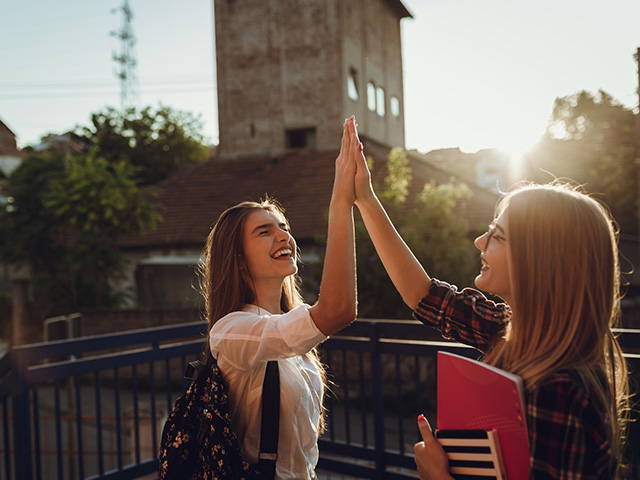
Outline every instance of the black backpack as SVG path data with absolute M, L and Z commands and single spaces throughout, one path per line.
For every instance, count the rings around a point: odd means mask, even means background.
M 240 479 L 251 480 L 274 479 L 279 429 L 279 416 L 280 392 L 278 362 L 274 361 L 268 362 L 263 386 L 262 407 L 262 417 L 259 464 L 250 464 L 242 459 L 238 440 L 232 429 L 227 396 L 223 379 L 213 355 L 209 355 L 206 365 L 198 360 L 188 365 L 185 377 L 193 380 L 185 394 L 177 400 L 164 425 L 159 452 L 159 475 L 161 480 Z

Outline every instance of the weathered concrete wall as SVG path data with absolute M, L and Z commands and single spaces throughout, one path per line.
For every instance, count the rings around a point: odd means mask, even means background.
M 215 16 L 220 147 L 220 156 L 237 156 L 268 152 L 280 152 L 286 148 L 286 131 L 291 129 L 316 128 L 316 149 L 336 148 L 340 140 L 342 120 L 349 115 L 356 113 L 362 134 L 393 146 L 404 146 L 404 130 L 403 111 L 398 118 L 390 114 L 389 101 L 393 95 L 403 104 L 400 17 L 390 0 L 343 1 L 335 0 L 215 0 Z M 385 90 L 386 113 L 383 117 L 367 109 L 366 86 L 370 80 Z M 347 96 L 347 79 L 352 68 L 357 72 L 359 99 L 353 100 Z

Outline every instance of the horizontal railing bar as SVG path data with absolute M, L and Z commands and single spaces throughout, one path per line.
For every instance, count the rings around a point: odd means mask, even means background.
M 407 454 L 403 455 L 398 452 L 385 451 L 384 457 L 384 461 L 387 466 L 393 466 L 405 468 L 410 469 L 415 469 L 416 467 L 414 457 L 415 459 L 415 454 Z
M 332 441 L 322 438 L 318 439 L 319 449 L 324 453 L 339 455 L 344 455 L 355 458 L 374 461 L 376 453 L 373 446 L 366 447 L 361 444 L 353 443 L 349 443 L 338 441 Z
M 27 383 L 35 383 L 43 381 L 101 371 L 158 361 L 182 355 L 201 354 L 203 342 L 199 340 L 161 349 L 157 348 L 142 349 L 132 352 L 118 352 L 97 357 L 83 358 L 49 364 L 31 366 L 23 375 Z
M 203 336 L 203 341 L 207 325 L 201 321 L 182 324 L 134 330 L 123 332 L 47 342 L 14 347 L 12 351 L 26 362 L 47 358 L 71 355 L 76 355 L 86 352 L 114 348 L 119 348 L 164 341 L 184 337 Z M 411 338 L 418 340 L 430 340 L 441 339 L 439 333 L 433 329 L 425 327 L 422 323 L 415 320 L 366 320 L 362 319 L 354 322 L 341 332 L 339 336 L 361 336 L 370 337 L 373 331 L 377 330 L 377 336 L 386 339 L 397 337 Z M 619 335 L 619 342 L 624 346 L 640 348 L 640 329 L 614 329 Z M 3 357 L 0 361 L 0 372 L 11 360 Z
M 82 337 L 71 339 L 51 341 L 13 347 L 12 352 L 27 362 L 44 358 L 74 355 L 92 351 L 128 347 L 156 342 L 199 336 L 204 340 L 204 334 L 207 326 L 202 322 L 192 322 L 192 323 L 127 331 L 118 333 Z

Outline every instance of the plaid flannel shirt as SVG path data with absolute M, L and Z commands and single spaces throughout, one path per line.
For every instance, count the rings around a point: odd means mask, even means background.
M 530 445 L 530 479 L 608 479 L 615 478 L 617 463 L 613 457 L 605 419 L 575 370 L 553 373 L 534 389 L 526 391 L 527 422 Z M 485 351 L 495 339 L 502 335 L 511 315 L 509 307 L 503 303 L 496 303 L 488 299 L 479 291 L 469 288 L 458 292 L 456 287 L 434 279 L 431 287 L 414 312 L 413 317 L 429 326 L 438 328 L 445 338 L 452 339 Z

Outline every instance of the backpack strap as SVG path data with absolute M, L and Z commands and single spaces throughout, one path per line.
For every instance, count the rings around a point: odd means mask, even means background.
M 259 460 L 260 469 L 271 478 L 275 478 L 279 430 L 280 402 L 280 382 L 278 361 L 269 361 L 267 364 L 262 394 L 262 407 L 261 430 Z

